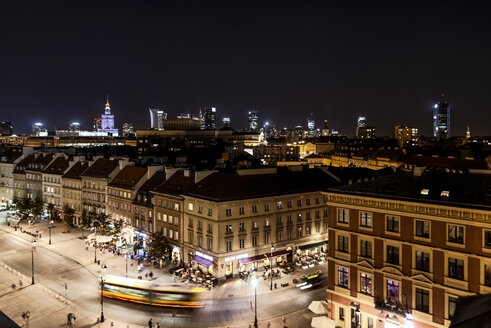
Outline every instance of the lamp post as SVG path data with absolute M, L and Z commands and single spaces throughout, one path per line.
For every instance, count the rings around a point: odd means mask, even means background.
M 51 232 L 53 220 L 50 220 L 49 223 L 49 228 L 48 226 L 49 234 L 49 245 L 51 245 Z
M 273 290 L 273 264 L 272 260 L 273 256 L 274 244 L 272 244 L 271 249 L 270 265 L 271 275 L 271 279 L 270 290 Z
M 101 298 L 100 302 L 101 304 L 101 313 L 100 322 L 104 322 L 103 306 L 103 286 L 104 288 L 103 271 L 104 273 L 107 269 L 107 267 L 105 264 L 104 267 L 102 269 L 100 277 L 101 281 L 100 285 L 101 287 L 101 292 L 100 290 Z
M 253 284 L 254 290 L 254 294 L 255 298 L 254 305 L 254 311 L 255 315 L 254 320 L 254 328 L 258 328 L 257 313 L 257 271 L 255 276 L 251 281 L 252 286 Z
M 34 276 L 34 252 L 36 245 L 36 240 L 33 240 L 32 243 L 32 251 L 31 249 L 32 257 L 32 285 L 36 284 L 35 283 Z
M 94 263 L 97 263 L 97 255 L 96 257 L 97 251 L 97 243 L 98 242 L 94 241 Z

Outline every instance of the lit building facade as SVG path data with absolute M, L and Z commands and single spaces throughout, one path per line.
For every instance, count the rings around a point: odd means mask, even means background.
M 418 130 L 416 127 L 410 126 L 396 126 L 395 129 L 394 134 L 395 138 L 398 142 L 401 148 L 411 146 L 417 146 L 418 144 Z
M 159 130 L 164 129 L 164 122 L 167 118 L 167 113 L 166 113 L 161 109 L 153 109 L 149 108 L 150 120 L 150 128 Z
M 251 131 L 258 131 L 259 127 L 259 122 L 258 124 L 259 117 L 259 113 L 257 110 L 253 110 L 248 112 L 248 130 Z
M 214 107 L 204 107 L 202 112 L 204 125 L 204 129 L 207 130 L 215 130 L 216 128 L 216 108 Z
M 111 112 L 110 104 L 108 98 L 105 106 L 105 110 L 104 114 L 101 114 L 101 128 L 97 130 L 101 132 L 106 132 L 110 133 L 114 136 L 118 136 L 119 131 L 114 126 L 114 116 Z
M 448 103 L 445 99 L 443 93 L 440 100 L 433 106 L 433 137 L 440 139 L 445 139 L 450 137 L 450 108 Z

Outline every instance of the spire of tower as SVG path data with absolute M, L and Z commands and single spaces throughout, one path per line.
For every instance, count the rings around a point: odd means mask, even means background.
M 109 107 L 109 96 L 107 93 L 106 98 L 107 98 L 106 107 Z
M 107 93 L 107 101 L 105 107 L 105 114 L 111 114 L 111 110 L 109 102 L 109 96 Z

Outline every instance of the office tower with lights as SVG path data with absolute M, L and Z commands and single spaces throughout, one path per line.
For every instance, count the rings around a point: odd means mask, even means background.
M 411 146 L 417 146 L 418 142 L 418 130 L 416 127 L 412 126 L 396 126 L 395 129 L 394 134 L 395 138 L 398 142 L 398 143 L 401 148 Z
M 104 114 L 101 115 L 101 128 L 97 130 L 100 132 L 107 132 L 111 134 L 113 135 L 111 136 L 118 136 L 119 132 L 119 130 L 114 128 L 114 116 L 111 112 L 111 110 L 108 98 L 105 106 L 105 110 Z
M 253 110 L 248 112 L 248 130 L 251 131 L 258 131 L 259 126 L 258 123 L 259 115 L 258 117 L 258 112 L 257 110 Z
M 80 131 L 80 123 L 78 122 L 71 122 L 69 125 L 69 131 L 74 132 Z
M 102 123 L 101 118 L 94 118 L 93 123 L 93 131 L 97 132 L 98 131 L 102 128 Z
M 224 127 L 230 127 L 231 122 L 231 118 L 227 116 L 228 117 L 223 117 L 223 121 Z
M 161 130 L 164 129 L 164 122 L 167 118 L 167 113 L 166 113 L 161 109 L 153 109 L 149 108 L 150 118 L 150 128 L 155 129 Z
M 361 138 L 361 134 L 363 130 L 366 126 L 366 118 L 363 116 L 359 116 L 357 120 L 357 124 L 356 135 L 358 138 Z
M 307 131 L 309 136 L 314 136 L 315 132 L 315 121 L 313 115 L 313 113 L 310 113 L 309 117 L 307 119 Z
M 445 139 L 450 137 L 450 108 L 448 102 L 445 98 L 444 94 L 442 94 L 439 101 L 433 106 L 433 136 L 438 139 Z
M 203 121 L 203 129 L 208 130 L 214 130 L 216 127 L 216 108 L 214 107 L 205 107 L 202 109 Z
M 34 122 L 32 126 L 32 136 L 40 136 L 47 135 L 47 131 L 44 127 L 43 123 L 38 122 Z
M 324 123 L 322 131 L 322 136 L 329 136 L 329 129 L 328 125 L 327 120 L 324 120 Z
M 0 135 L 3 136 L 9 136 L 13 134 L 13 127 L 10 121 L 4 121 L 0 122 Z

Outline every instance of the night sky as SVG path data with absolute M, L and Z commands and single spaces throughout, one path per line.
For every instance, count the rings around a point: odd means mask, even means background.
M 279 127 L 304 125 L 309 112 L 314 112 L 318 128 L 326 118 L 330 127 L 348 135 L 354 135 L 356 117 L 361 114 L 367 116 L 367 124 L 377 127 L 377 135 L 391 135 L 396 124 L 416 125 L 424 135 L 431 135 L 431 108 L 442 92 L 446 93 L 452 108 L 451 135 L 464 135 L 466 126 L 470 125 L 472 135 L 491 135 L 491 11 L 489 2 L 453 1 L 389 1 L 383 2 L 355 1 L 228 1 L 224 2 L 152 1 L 74 1 L 52 2 L 1 1 L 0 9 L 0 120 L 12 119 L 16 133 L 28 133 L 32 121 L 41 121 L 51 128 L 67 128 L 69 121 L 80 121 L 85 129 L 91 129 L 92 119 L 102 112 L 108 92 L 118 129 L 124 121 L 132 122 L 138 130 L 149 126 L 148 106 L 164 108 L 172 117 L 181 112 L 198 112 L 200 105 L 217 106 L 218 117 L 231 116 L 233 128 L 245 129 L 248 109 L 260 110 L 260 124 L 267 120 Z

